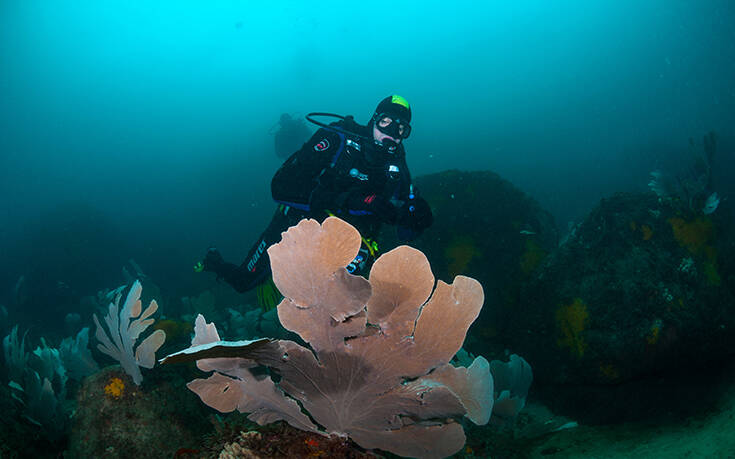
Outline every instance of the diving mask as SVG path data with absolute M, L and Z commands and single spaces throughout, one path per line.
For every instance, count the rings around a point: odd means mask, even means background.
M 375 118 L 375 127 L 381 132 L 395 139 L 405 139 L 409 137 L 411 131 L 411 127 L 409 123 L 401 119 L 385 113 L 382 113 Z

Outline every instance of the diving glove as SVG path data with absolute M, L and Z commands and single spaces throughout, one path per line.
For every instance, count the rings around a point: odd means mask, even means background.
M 194 271 L 198 273 L 204 271 L 213 272 L 217 272 L 218 268 L 224 264 L 224 260 L 218 249 L 214 247 L 210 247 L 207 252 L 203 260 L 199 262 L 194 265 Z
M 415 197 L 415 198 L 408 200 L 401 208 L 398 213 L 397 224 L 412 230 L 421 231 L 432 225 L 433 221 L 433 215 L 431 209 L 426 200 L 420 197 Z

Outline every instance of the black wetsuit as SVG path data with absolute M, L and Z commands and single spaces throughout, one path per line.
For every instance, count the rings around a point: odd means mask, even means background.
M 329 215 L 338 216 L 356 227 L 364 238 L 368 239 L 376 236 L 382 223 L 397 224 L 397 212 L 413 195 L 410 175 L 405 160 L 405 152 L 402 144 L 392 153 L 360 137 L 347 135 L 337 130 L 322 127 L 296 152 L 288 158 L 275 174 L 271 182 L 272 195 L 278 206 L 272 220 L 240 266 L 222 261 L 210 269 L 240 292 L 248 291 L 265 281 L 270 274 L 270 264 L 267 252 L 269 246 L 280 241 L 281 233 L 305 218 L 313 218 L 321 221 Z M 374 212 L 361 206 L 354 206 L 355 196 L 364 197 L 366 201 L 379 198 L 394 205 L 382 207 L 387 212 Z M 349 116 L 346 120 L 331 124 L 350 132 L 355 132 L 365 137 L 372 138 L 369 128 L 357 124 Z M 399 227 L 399 239 L 409 240 L 417 236 L 422 228 Z M 353 272 L 360 272 L 368 262 L 367 250 L 362 250 L 364 259 L 358 259 L 348 268 Z

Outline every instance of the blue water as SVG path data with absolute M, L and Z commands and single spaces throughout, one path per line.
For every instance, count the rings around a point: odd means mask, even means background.
M 212 243 L 234 258 L 242 258 L 273 212 L 268 183 L 278 164 L 270 131 L 282 112 L 303 115 L 313 110 L 351 114 L 365 123 L 379 100 L 391 93 L 403 94 L 413 105 L 413 133 L 406 143 L 409 164 L 415 176 L 449 169 L 493 170 L 538 200 L 556 216 L 559 227 L 581 220 L 600 198 L 616 191 L 644 190 L 651 169 L 679 164 L 688 153 L 688 142 L 714 129 L 719 135 L 718 188 L 722 196 L 734 195 L 727 179 L 735 162 L 735 4 L 729 1 L 477 2 L 361 2 L 355 7 L 343 2 L 185 2 L 4 0 L 0 7 L 0 251 L 4 260 L 0 275 L 0 292 L 7 297 L 17 279 L 36 263 L 64 266 L 64 257 L 33 259 L 30 254 L 52 250 L 38 245 L 40 228 L 52 234 L 70 230 L 69 214 L 82 214 L 103 226 L 91 251 L 108 251 L 117 258 L 100 268 L 118 273 L 118 259 L 132 256 L 167 287 L 187 284 L 189 265 Z

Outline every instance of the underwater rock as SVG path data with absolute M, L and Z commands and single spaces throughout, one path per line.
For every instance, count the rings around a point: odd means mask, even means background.
M 496 174 L 489 171 L 469 172 L 451 170 L 418 177 L 415 181 L 420 194 L 428 201 L 434 214 L 434 223 L 422 236 L 410 244 L 426 254 L 436 278 L 449 279 L 460 273 L 475 278 L 483 285 L 485 293 L 485 306 L 471 330 L 465 345 L 474 353 L 488 355 L 503 355 L 503 347 L 487 348 L 506 340 L 501 337 L 507 328 L 510 312 L 517 308 L 521 284 L 538 268 L 547 254 L 557 247 L 558 233 L 552 215 L 543 209 L 536 201 Z
M 301 431 L 285 423 L 275 428 L 270 426 L 258 427 L 254 430 L 243 432 L 232 442 L 224 444 L 222 450 L 219 455 L 219 459 L 252 459 L 263 458 L 288 459 L 300 457 L 307 458 L 329 457 L 349 459 L 375 459 L 384 457 L 370 451 L 363 451 L 347 438 L 336 436 L 326 438 L 317 434 Z
M 600 203 L 524 287 L 520 307 L 515 311 L 507 345 L 529 361 L 540 384 L 573 385 L 600 385 L 604 388 L 676 370 L 679 375 L 684 371 L 694 371 L 693 366 L 725 359 L 732 351 L 732 343 L 735 338 L 735 274 L 733 270 L 733 235 L 725 214 L 686 213 L 659 200 L 652 194 L 616 194 Z
M 206 424 L 207 412 L 202 409 L 198 399 L 187 391 L 182 389 L 183 381 L 168 374 L 166 380 L 161 379 L 155 384 L 145 384 L 141 387 L 135 385 L 130 377 L 116 366 L 106 368 L 84 380 L 77 396 L 78 406 L 73 418 L 73 424 L 70 436 L 67 457 L 144 458 L 174 457 L 175 453 L 182 448 L 197 449 L 201 436 L 212 428 Z

